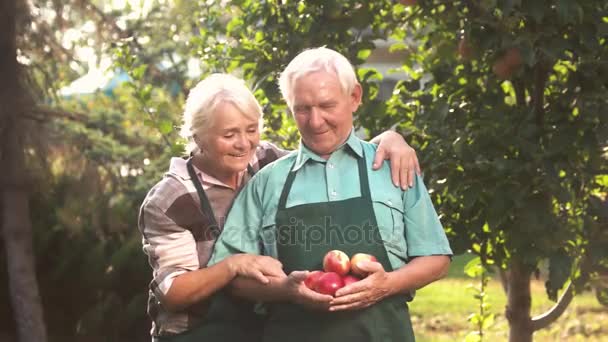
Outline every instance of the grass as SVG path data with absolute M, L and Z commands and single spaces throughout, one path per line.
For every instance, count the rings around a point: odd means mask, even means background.
M 468 288 L 479 285 L 479 281 L 465 276 L 462 268 L 471 257 L 467 256 L 455 257 L 448 278 L 432 284 L 418 291 L 415 300 L 409 305 L 417 341 L 426 342 L 463 341 L 468 332 L 475 329 L 467 320 L 467 317 L 478 310 L 479 303 Z M 608 341 L 608 307 L 604 307 L 598 303 L 593 292 L 586 292 L 576 296 L 564 314 L 555 322 L 546 329 L 534 333 L 534 341 Z M 485 333 L 484 341 L 507 341 L 508 333 L 508 324 L 504 315 L 506 298 L 500 282 L 496 280 L 491 280 L 488 285 L 487 292 L 490 309 L 496 316 L 495 322 Z M 532 314 L 536 315 L 544 312 L 556 304 L 547 298 L 543 281 L 533 280 L 531 285 L 532 297 Z

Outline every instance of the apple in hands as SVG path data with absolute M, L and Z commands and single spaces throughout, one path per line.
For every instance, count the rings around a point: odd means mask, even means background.
M 339 250 L 332 250 L 327 253 L 324 257 L 323 262 L 323 268 L 325 272 L 332 272 L 336 273 L 341 276 L 344 276 L 348 274 L 351 268 L 351 262 L 348 256 L 343 252 Z
M 362 279 L 352 275 L 347 275 L 342 278 L 342 279 L 344 283 L 344 286 L 347 286 L 353 283 L 357 282 Z
M 375 256 L 368 254 L 362 253 L 358 253 L 354 255 L 353 256 L 350 261 L 351 268 L 351 272 L 355 275 L 364 278 L 367 274 L 368 273 L 364 271 L 359 268 L 358 263 L 363 262 L 377 262 L 377 258 Z
M 304 280 L 304 284 L 307 288 L 319 293 L 334 296 L 337 290 L 343 287 L 359 281 L 367 275 L 367 272 L 359 268 L 356 264 L 364 261 L 377 262 L 377 258 L 372 255 L 363 253 L 357 253 L 350 260 L 347 254 L 339 250 L 332 250 L 327 252 L 323 259 L 323 271 L 318 270 L 309 272 Z
M 324 272 L 322 271 L 316 270 L 318 271 L 314 271 L 310 272 L 304 281 L 304 283 L 309 289 L 314 290 L 315 290 L 317 284 L 319 279 L 323 274 L 324 276 Z
M 344 286 L 344 282 L 341 276 L 334 272 L 327 272 L 320 276 L 316 283 L 315 290 L 316 292 L 333 296 L 335 296 L 336 291 Z

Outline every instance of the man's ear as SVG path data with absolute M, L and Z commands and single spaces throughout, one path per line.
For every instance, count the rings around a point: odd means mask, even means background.
M 353 112 L 357 110 L 361 103 L 362 97 L 362 89 L 361 85 L 357 82 L 354 87 L 352 91 L 350 96 L 353 109 Z

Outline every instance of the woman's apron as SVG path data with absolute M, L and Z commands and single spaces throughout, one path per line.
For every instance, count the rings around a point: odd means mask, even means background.
M 255 342 L 261 340 L 261 336 L 263 325 L 263 321 L 261 316 L 254 313 L 253 303 L 244 299 L 234 297 L 228 294 L 225 290 L 221 290 L 208 299 L 209 306 L 203 322 L 187 331 L 176 335 L 156 337 L 154 341 L 165 342 L 186 342 L 223 341 L 232 342 L 251 341 Z M 200 201 L 202 213 L 211 219 L 214 227 L 218 227 L 213 210 L 192 165 L 192 158 L 190 158 L 187 163 L 188 172 L 197 191 Z M 248 172 L 253 176 L 253 169 L 248 165 Z
M 324 256 L 329 250 L 338 249 L 351 256 L 357 253 L 367 253 L 375 256 L 387 272 L 392 270 L 376 221 L 370 193 L 365 156 L 358 159 L 361 197 L 329 202 L 304 204 L 286 208 L 286 201 L 296 175 L 294 171 L 290 172 L 282 191 L 276 216 L 278 258 L 282 263 L 287 274 L 295 270 L 313 270 L 322 269 L 321 263 Z M 404 296 L 393 296 L 364 309 L 334 312 L 314 311 L 292 303 L 277 303 L 272 306 L 265 325 L 264 334 L 264 342 L 297 342 L 312 341 L 316 342 L 355 341 L 397 341 L 402 342 L 415 341 L 407 306 Z

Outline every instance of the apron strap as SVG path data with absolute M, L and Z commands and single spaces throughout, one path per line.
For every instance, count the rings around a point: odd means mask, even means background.
M 285 209 L 287 197 L 288 195 L 294 180 L 296 172 L 292 169 L 295 165 L 295 160 L 294 162 L 290 168 L 290 172 L 289 172 L 286 180 L 282 190 L 278 205 L 278 210 L 280 210 Z
M 360 187 L 361 197 L 371 199 L 371 192 L 369 186 L 367 167 L 366 162 L 366 158 L 364 150 L 362 148 L 362 156 L 358 158 L 359 177 L 360 183 Z
M 187 169 L 193 183 L 197 191 L 199 198 L 201 209 L 204 214 L 207 215 L 213 227 L 219 227 L 212 208 L 210 204 L 209 200 L 194 170 L 192 163 L 193 158 L 192 157 L 187 160 Z

